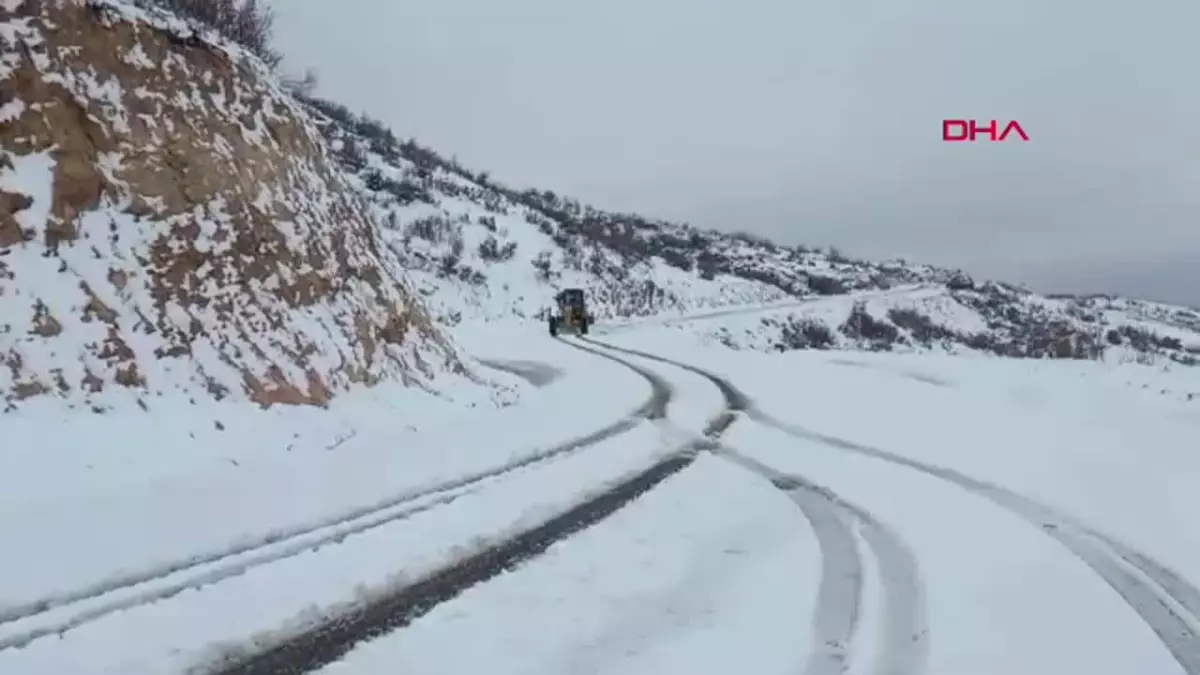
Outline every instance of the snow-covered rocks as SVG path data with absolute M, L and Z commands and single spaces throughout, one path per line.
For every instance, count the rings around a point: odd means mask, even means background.
M 107 0 L 21 0 L 0 4 L 0 237 L 0 408 L 57 396 L 75 407 L 153 407 L 158 397 L 249 399 L 260 404 L 321 404 L 354 386 L 396 381 L 436 389 L 441 375 L 466 372 L 456 347 L 433 323 L 406 285 L 398 256 L 386 245 L 359 191 L 351 187 L 308 115 L 255 57 L 218 37 L 166 15 Z

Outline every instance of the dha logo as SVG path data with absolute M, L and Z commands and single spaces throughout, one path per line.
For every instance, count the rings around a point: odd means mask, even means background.
M 943 142 L 976 142 L 979 134 L 986 132 L 989 140 L 993 142 L 1004 142 L 1014 131 L 1024 143 L 1031 140 L 1019 123 L 1014 120 L 1010 121 L 997 136 L 998 120 L 992 120 L 986 125 L 982 126 L 975 120 L 942 120 Z

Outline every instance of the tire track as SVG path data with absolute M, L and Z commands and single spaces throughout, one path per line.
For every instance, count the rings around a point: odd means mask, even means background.
M 830 489 L 796 475 L 786 474 L 726 447 L 720 447 L 717 454 L 769 480 L 791 498 L 803 512 L 818 539 L 822 557 L 822 574 L 814 616 L 814 649 L 804 667 L 803 675 L 842 675 L 854 664 L 855 645 L 861 643 L 859 628 L 864 573 L 861 552 L 854 538 L 855 530 L 863 538 L 876 562 L 883 597 L 876 655 L 868 672 L 874 675 L 915 675 L 923 670 L 928 655 L 929 633 L 925 608 L 925 587 L 915 555 L 898 534 L 862 507 L 847 501 Z
M 1096 573 L 1142 618 L 1188 675 L 1200 675 L 1200 590 L 1180 574 L 1151 556 L 1098 531 L 1047 505 L 998 485 L 977 479 L 957 471 L 818 432 L 779 420 L 758 409 L 743 397 L 740 412 L 750 419 L 802 440 L 813 441 L 859 455 L 905 467 L 942 480 L 989 501 L 1021 518 L 1063 546 Z M 715 383 L 724 379 L 701 369 L 651 354 L 610 346 L 615 350 L 678 366 L 708 378 Z
M 792 489 L 785 491 L 801 510 L 811 526 L 817 538 L 822 558 L 821 577 L 813 619 L 814 629 L 813 648 L 803 671 L 804 675 L 839 675 L 847 671 L 850 665 L 853 639 L 858 629 L 862 602 L 863 580 L 863 562 L 850 525 L 832 504 L 809 490 Z
M 287 675 L 311 672 L 338 660 L 360 642 L 381 636 L 406 626 L 438 605 L 455 597 L 476 584 L 482 583 L 543 553 L 553 544 L 599 522 L 692 463 L 695 454 L 675 454 L 613 489 L 581 504 L 541 525 L 480 554 L 469 557 L 393 594 L 375 601 L 355 611 L 333 618 L 265 651 L 237 663 L 216 666 L 211 675 Z
M 575 348 L 614 362 L 637 373 L 650 384 L 654 393 L 649 401 L 641 408 L 635 411 L 634 415 L 641 418 L 654 420 L 665 418 L 669 401 L 673 391 L 670 385 L 659 375 L 653 371 L 626 360 L 622 359 L 594 346 L 590 347 L 579 343 L 583 342 L 595 345 L 601 344 L 580 336 L 573 341 L 559 337 L 560 341 Z
M 225 548 L 154 566 L 14 606 L 0 607 L 0 650 L 21 648 L 38 639 L 64 633 L 118 611 L 123 611 L 169 598 L 185 590 L 207 586 L 245 573 L 251 569 L 343 541 L 346 537 L 401 520 L 452 501 L 480 487 L 484 483 L 525 468 L 555 460 L 631 430 L 645 420 L 663 418 L 674 391 L 667 382 L 648 370 L 633 368 L 649 382 L 652 392 L 644 403 L 627 416 L 596 431 L 505 464 L 428 487 L 416 489 L 325 519 L 280 530 L 255 540 L 236 543 Z M 615 357 L 585 349 L 611 360 Z
M 885 620 L 882 638 L 883 647 L 876 659 L 873 672 L 883 675 L 902 675 L 922 672 L 927 659 L 929 644 L 929 631 L 926 608 L 925 589 L 916 555 L 894 531 L 857 505 L 843 502 L 844 507 L 857 517 L 861 526 L 860 532 L 878 560 L 884 595 Z
M 537 361 L 521 360 L 477 359 L 480 364 L 488 368 L 511 374 L 523 379 L 536 387 L 544 387 L 562 376 L 562 370 Z
M 1098 531 L 1047 505 L 998 485 L 976 479 L 955 470 L 926 463 L 886 451 L 822 434 L 777 420 L 759 411 L 751 411 L 750 416 L 755 420 L 798 438 L 818 442 L 863 456 L 906 467 L 951 483 L 1018 516 L 1063 546 L 1093 570 L 1144 620 L 1188 675 L 1200 675 L 1200 591 L 1180 574 L 1147 554 Z
M 207 672 L 211 675 L 279 675 L 311 672 L 338 660 L 359 643 L 402 628 L 434 608 L 469 589 L 544 553 L 551 545 L 600 522 L 673 475 L 690 466 L 703 444 L 698 440 L 688 443 L 647 469 L 534 528 L 461 560 L 417 582 L 341 615 L 328 618 L 302 632 L 236 661 L 214 664 Z M 665 418 L 673 390 L 670 384 L 655 372 L 600 350 L 562 339 L 564 343 L 615 362 L 636 372 L 649 382 L 653 392 L 650 400 L 636 414 L 636 421 Z
M 806 675 L 840 675 L 850 668 L 858 635 L 864 577 L 862 555 L 853 532 L 859 532 L 878 564 L 883 603 L 879 649 L 870 672 L 880 675 L 914 675 L 924 668 L 928 651 L 928 628 L 925 607 L 925 589 L 916 556 L 896 533 L 865 509 L 847 501 L 829 489 L 796 475 L 786 474 L 722 445 L 714 446 L 714 453 L 772 482 L 800 508 L 817 538 L 822 558 L 821 577 L 813 619 L 813 648 L 802 672 Z M 707 379 L 723 393 L 729 413 L 720 418 L 722 432 L 741 414 L 755 411 L 748 397 L 726 380 L 694 366 L 655 355 L 598 342 L 604 347 L 684 369 Z
M 0 650 L 21 648 L 41 638 L 62 634 L 113 613 L 167 599 L 190 589 L 196 589 L 244 574 L 251 569 L 341 542 L 346 538 L 387 524 L 400 521 L 434 508 L 448 504 L 481 489 L 482 485 L 475 485 L 422 504 L 404 508 L 396 512 L 387 511 L 351 524 L 339 527 L 318 537 L 300 537 L 265 550 L 259 549 L 226 564 L 208 571 L 200 571 L 176 581 L 163 578 L 164 583 L 148 590 L 136 591 L 122 597 L 111 597 L 114 593 L 99 596 L 86 607 L 80 607 L 68 618 L 29 628 L 20 628 L 21 621 L 11 622 L 18 626 L 18 631 L 0 638 Z

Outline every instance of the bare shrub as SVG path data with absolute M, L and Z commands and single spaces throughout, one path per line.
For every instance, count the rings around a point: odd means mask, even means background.
M 821 295 L 835 295 L 842 294 L 846 292 L 845 284 L 838 278 L 814 274 L 808 274 L 808 283 L 811 290 L 815 293 Z
M 271 7 L 256 0 L 167 0 L 141 0 L 141 4 L 158 6 L 182 17 L 193 19 L 211 28 L 224 37 L 243 46 L 263 60 L 273 70 L 282 61 L 282 55 L 271 47 L 275 16 Z
M 836 342 L 833 332 L 826 324 L 818 320 L 810 318 L 798 319 L 792 318 L 781 327 L 780 339 L 775 345 L 776 350 L 780 351 L 800 349 L 816 349 L 825 350 L 834 346 Z
M 503 262 L 509 260 L 514 256 L 517 246 L 516 242 L 506 242 L 502 247 L 495 236 L 489 235 L 482 240 L 478 248 L 478 254 L 481 259 L 486 262 Z
M 531 263 L 535 269 L 536 278 L 544 282 L 548 282 L 557 276 L 553 270 L 551 253 L 542 250 L 538 255 Z
M 408 224 L 406 231 L 407 236 L 416 237 L 435 244 L 441 243 L 450 239 L 453 234 L 457 232 L 457 226 L 443 216 L 433 215 L 415 220 Z
M 951 340 L 956 337 L 953 332 L 936 323 L 928 316 L 915 309 L 907 308 L 894 308 L 889 310 L 888 317 L 896 326 L 908 330 L 916 341 L 927 346 L 936 341 Z
M 867 311 L 864 303 L 858 302 L 854 306 L 849 316 L 840 328 L 841 332 L 852 339 L 857 339 L 868 342 L 872 349 L 883 350 L 890 350 L 899 339 L 899 331 L 893 324 L 876 318 Z

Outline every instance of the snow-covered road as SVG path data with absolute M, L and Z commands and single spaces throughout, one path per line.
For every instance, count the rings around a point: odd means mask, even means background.
M 1128 386 L 1104 364 L 1038 363 L 955 357 L 819 353 L 753 354 L 691 345 L 677 330 L 652 324 L 585 339 L 552 340 L 528 331 L 513 341 L 473 346 L 489 366 L 525 379 L 537 387 L 520 406 L 468 416 L 406 439 L 413 447 L 399 453 L 365 445 L 354 451 L 363 463 L 320 456 L 265 462 L 233 477 L 188 472 L 150 489 L 93 491 L 46 514 L 46 504 L 14 502 L 0 514 L 0 534 L 12 545 L 0 567 L 0 673 L 326 672 L 525 673 L 726 672 L 733 668 L 804 675 L 1040 672 L 1200 674 L 1200 595 L 1190 583 L 1200 568 L 1200 538 L 1186 514 L 1200 513 L 1200 454 L 1191 446 L 1200 418 L 1194 406 Z M 1167 387 L 1172 373 L 1137 373 Z M 210 503 L 219 489 L 231 494 L 231 503 Z
M 863 504 L 875 504 L 892 519 L 909 503 L 920 508 L 912 528 L 934 528 L 929 548 L 951 552 L 947 571 L 934 577 L 939 591 L 954 587 L 942 581 L 965 576 L 971 580 L 958 589 L 958 598 L 987 597 L 979 604 L 958 602 L 954 611 L 934 613 L 950 629 L 931 632 L 950 636 L 947 647 L 935 650 L 930 672 L 1009 672 L 1047 669 L 1052 672 L 1200 672 L 1200 593 L 1179 574 L 1150 555 L 1031 498 L 954 470 L 819 432 L 771 416 L 753 404 L 724 377 L 707 372 L 715 387 L 725 390 L 744 416 L 726 441 L 727 448 L 746 448 L 750 456 L 725 448 L 720 453 L 783 484 L 791 477 L 802 492 L 825 496 L 868 526 L 863 535 L 881 563 L 881 577 L 902 580 L 883 596 L 893 599 L 883 619 L 885 632 L 872 638 L 891 650 L 849 657 L 850 666 L 873 661 L 875 668 L 854 668 L 855 672 L 919 672 L 920 655 L 912 650 L 927 637 L 918 609 L 919 580 L 905 555 L 880 556 L 881 548 L 901 553 L 907 549 L 899 538 L 889 535 L 892 544 L 874 545 L 865 532 L 879 530 L 870 515 L 820 486 L 812 485 L 813 476 L 830 482 Z M 971 618 L 991 619 L 1000 606 L 990 598 L 995 579 L 1014 574 L 1036 584 L 1023 593 L 1025 606 L 998 626 L 989 621 L 969 629 Z M 1029 527 L 1016 542 L 1006 534 L 1014 528 L 1013 518 L 997 520 L 994 508 L 966 521 L 967 531 L 950 535 L 951 527 L 962 524 L 962 508 L 977 510 L 982 499 L 1047 535 L 1040 541 L 1028 543 Z M 932 495 L 920 477 L 957 488 L 947 505 Z M 1036 554 L 1049 541 L 1060 545 L 1046 552 L 1063 572 L 1049 584 L 1036 579 L 1055 569 L 1052 562 Z M 794 389 L 783 387 L 791 401 L 774 400 L 779 409 L 795 410 Z M 822 546 L 827 562 L 840 547 L 832 536 Z M 827 605 L 818 602 L 816 629 L 821 636 L 821 616 L 831 613 Z M 907 375 L 914 382 L 944 386 L 939 379 Z M 858 564 L 852 562 L 840 566 L 854 577 Z M 913 482 L 913 473 L 921 474 L 913 487 L 897 490 L 897 486 Z M 961 507 L 962 491 L 975 498 Z M 1095 576 L 1079 577 L 1081 564 Z M 938 416 L 926 413 L 925 423 L 936 423 Z M 664 358 L 629 350 L 667 364 Z M 936 558 L 921 548 L 921 560 Z M 849 641 L 814 640 L 817 645 Z M 1107 649 L 1096 648 L 1097 638 L 1102 638 Z M 810 516 L 814 529 L 820 531 L 820 522 Z M 981 551 L 988 552 L 982 560 L 971 559 Z M 1012 631 L 1013 640 L 996 639 Z M 847 464 L 841 475 L 834 469 Z M 1026 576 L 1032 567 L 1037 577 Z

